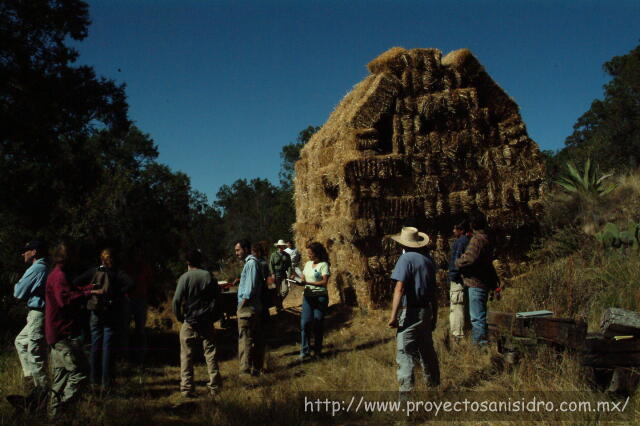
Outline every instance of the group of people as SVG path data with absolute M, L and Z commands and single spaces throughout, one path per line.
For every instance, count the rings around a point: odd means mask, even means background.
M 49 415 L 55 417 L 62 406 L 73 401 L 87 377 L 88 370 L 90 383 L 101 392 L 109 390 L 113 377 L 113 351 L 116 346 L 130 349 L 128 342 L 128 327 L 132 314 L 135 319 L 136 347 L 132 353 L 140 362 L 144 357 L 146 342 L 145 330 L 147 293 L 152 279 L 150 266 L 144 262 L 143 255 L 137 252 L 125 272 L 117 267 L 112 249 L 103 249 L 100 254 L 100 264 L 87 270 L 72 279 L 70 271 L 74 270 L 77 259 L 72 247 L 66 243 L 57 244 L 52 251 L 51 267 L 46 260 L 47 250 L 43 241 L 32 240 L 20 252 L 28 268 L 14 287 L 14 295 L 17 299 L 25 301 L 28 309 L 26 324 L 14 341 L 22 368 L 25 396 L 13 395 L 7 398 L 13 405 L 24 410 L 45 410 L 48 404 Z M 90 341 L 91 346 L 87 364 L 84 348 L 84 341 Z M 53 374 L 51 383 L 46 369 L 49 360 Z
M 151 272 L 139 256 L 127 273 L 116 267 L 113 252 L 107 248 L 100 253 L 100 264 L 71 280 L 68 266 L 74 259 L 68 244 L 62 243 L 53 248 L 51 269 L 45 260 L 46 249 L 42 242 L 33 240 L 20 251 L 28 268 L 14 288 L 14 297 L 26 301 L 28 309 L 27 322 L 15 341 L 23 372 L 27 396 L 11 402 L 26 407 L 41 406 L 48 399 L 49 414 L 54 417 L 63 405 L 73 401 L 86 377 L 83 344 L 83 311 L 90 313 L 91 352 L 89 358 L 89 380 L 98 389 L 107 390 L 112 383 L 113 373 L 112 349 L 116 339 L 127 337 L 131 314 L 135 317 L 139 355 L 143 357 L 145 346 L 146 298 Z M 300 361 L 322 356 L 324 319 L 328 306 L 328 284 L 331 273 L 328 253 L 320 242 L 310 242 L 306 248 L 307 260 L 302 270 L 298 267 L 301 255 L 291 242 L 278 241 L 268 262 L 264 245 L 241 239 L 234 243 L 234 254 L 244 263 L 238 282 L 237 305 L 239 376 L 242 381 L 249 381 L 263 373 L 265 344 L 264 327 L 269 318 L 269 284 L 276 284 L 276 310 L 280 312 L 292 281 L 304 287 L 302 302 Z M 413 390 L 414 368 L 418 362 L 424 368 L 427 387 L 439 384 L 439 366 L 431 335 L 436 326 L 438 309 L 435 264 L 428 253 L 429 237 L 414 227 L 403 227 L 400 233 L 390 236 L 404 248 L 391 275 L 395 285 L 388 326 L 397 329 L 397 376 L 401 392 Z M 221 318 L 220 287 L 211 273 L 203 268 L 203 255 L 198 249 L 191 249 L 185 255 L 187 271 L 179 277 L 172 304 L 173 312 L 182 325 L 180 331 L 180 391 L 185 398 L 195 396 L 194 367 L 194 350 L 202 345 L 209 375 L 208 390 L 213 396 L 221 389 L 222 381 L 216 357 L 216 338 L 214 323 Z M 462 339 L 465 331 L 465 317 L 470 316 L 473 343 L 479 346 L 487 345 L 486 307 L 489 292 L 497 286 L 497 275 L 491 262 L 493 253 L 486 230 L 486 218 L 480 214 L 454 227 L 455 242 L 453 246 L 449 268 L 450 292 L 450 325 L 453 338 Z M 47 371 L 47 344 L 50 350 L 53 381 L 50 387 Z
M 247 384 L 263 373 L 265 349 L 264 328 L 269 318 L 269 285 L 273 283 L 276 288 L 276 310 L 281 313 L 283 307 L 282 302 L 288 293 L 289 282 L 293 281 L 304 287 L 301 318 L 301 339 L 300 360 L 305 361 L 313 356 L 321 357 L 322 349 L 324 316 L 328 307 L 327 285 L 330 277 L 328 254 L 322 243 L 314 242 L 307 245 L 307 260 L 302 271 L 297 267 L 301 257 L 291 240 L 286 244 L 282 239 L 274 244 L 277 249 L 267 261 L 264 245 L 260 243 L 251 244 L 247 239 L 240 239 L 234 243 L 234 253 L 244 264 L 238 281 L 237 304 L 239 379 Z M 182 324 L 180 331 L 180 368 L 181 372 L 180 393 L 187 398 L 195 396 L 193 354 L 197 346 L 202 345 L 209 375 L 208 390 L 213 396 L 221 389 L 222 381 L 216 357 L 216 339 L 213 325 L 221 316 L 218 299 L 221 292 L 215 278 L 207 271 L 202 268 L 203 257 L 199 250 L 189 250 L 186 256 L 187 271 L 179 278 L 172 305 L 176 317 Z
M 426 386 L 430 388 L 439 384 L 440 376 L 438 358 L 433 346 L 432 333 L 436 326 L 438 309 L 436 281 L 436 266 L 427 249 L 430 241 L 428 236 L 413 227 L 403 227 L 400 233 L 390 237 L 403 247 L 403 253 L 399 258 L 390 277 L 395 283 L 391 311 L 388 323 L 389 327 L 397 328 L 396 345 L 397 378 L 400 392 L 410 392 L 414 386 L 414 367 L 419 364 L 423 367 Z M 487 344 L 487 304 L 489 292 L 499 287 L 498 277 L 493 264 L 493 248 L 487 233 L 487 223 L 484 215 L 477 213 L 468 220 L 455 225 L 453 231 L 456 238 L 452 250 L 449 266 L 450 296 L 450 332 L 458 341 L 464 337 L 466 317 L 470 317 L 472 343 L 483 349 Z

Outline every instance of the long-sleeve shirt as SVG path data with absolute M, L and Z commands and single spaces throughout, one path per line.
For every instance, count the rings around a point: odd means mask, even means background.
M 77 287 L 72 287 L 69 283 L 63 269 L 57 264 L 49 275 L 46 282 L 45 326 L 45 335 L 48 344 L 53 345 L 57 342 L 67 337 L 74 337 L 80 335 L 81 329 L 80 317 L 82 301 L 91 295 L 91 286 Z
M 248 255 L 245 259 L 245 263 L 241 274 L 238 291 L 238 306 L 240 306 L 244 299 L 244 307 L 250 307 L 257 311 L 262 308 L 261 301 L 261 295 L 264 285 L 263 283 L 264 279 L 260 270 L 259 260 L 254 255 Z
M 461 274 L 458 268 L 455 263 L 458 258 L 464 253 L 467 246 L 469 242 L 469 236 L 463 235 L 458 237 L 454 243 L 452 248 L 450 261 L 449 262 L 449 266 L 448 275 L 450 282 L 462 283 L 463 279 Z
M 490 290 L 496 287 L 498 279 L 496 272 L 492 264 L 493 250 L 487 235 L 483 230 L 474 230 L 474 233 L 464 253 L 456 260 L 455 264 L 460 270 L 464 278 L 464 285 L 470 287 L 478 287 Z
M 45 305 L 45 288 L 48 269 L 45 259 L 41 258 L 35 261 L 25 272 L 19 281 L 14 286 L 14 297 L 20 300 L 27 300 L 27 308 L 42 310 Z
M 213 323 L 213 303 L 219 294 L 219 289 L 217 281 L 207 270 L 199 269 L 190 269 L 179 277 L 172 303 L 172 308 L 177 320 L 181 322 L 186 322 L 192 325 L 201 325 Z
M 269 264 L 269 270 L 272 275 L 276 275 L 282 277 L 286 275 L 287 271 L 291 266 L 291 259 L 288 253 L 284 251 L 277 250 L 277 251 L 271 254 Z
M 122 271 L 117 269 L 107 268 L 100 266 L 99 267 L 91 268 L 86 271 L 75 279 L 72 283 L 76 286 L 83 286 L 89 284 L 98 269 L 101 268 L 109 274 L 109 279 L 110 285 L 108 294 L 102 296 L 113 301 L 118 301 L 124 298 L 124 295 L 132 288 L 134 284 L 132 279 L 129 275 Z

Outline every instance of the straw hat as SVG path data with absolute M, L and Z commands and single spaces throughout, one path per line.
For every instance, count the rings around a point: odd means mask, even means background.
M 429 244 L 430 240 L 427 234 L 418 231 L 418 229 L 414 227 L 403 227 L 400 233 L 394 234 L 390 236 L 393 240 L 406 247 L 417 248 L 425 246 Z
M 285 242 L 281 239 L 279 240 L 273 245 L 277 247 L 282 246 L 287 246 L 287 243 Z

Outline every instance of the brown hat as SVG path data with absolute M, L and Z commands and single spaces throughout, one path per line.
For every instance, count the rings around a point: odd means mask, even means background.
M 418 229 L 414 227 L 403 227 L 400 233 L 394 234 L 390 236 L 393 240 L 406 247 L 415 248 L 423 247 L 429 244 L 430 240 L 427 234 L 418 231 Z

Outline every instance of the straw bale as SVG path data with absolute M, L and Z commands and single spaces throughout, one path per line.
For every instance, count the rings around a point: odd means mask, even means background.
M 513 258 L 526 251 L 542 207 L 541 198 L 544 194 L 544 166 L 537 146 L 528 136 L 515 102 L 491 79 L 477 59 L 466 49 L 452 52 L 443 58 L 439 49 L 393 49 L 383 53 L 368 65 L 372 74 L 356 85 L 336 107 L 325 124 L 302 150 L 300 161 L 296 164 L 295 197 L 297 215 L 294 230 L 299 246 L 313 239 L 328 246 L 333 273 L 330 297 L 371 307 L 388 302 L 392 289 L 388 277 L 400 252 L 399 247 L 385 235 L 396 233 L 407 223 L 415 224 L 432 238 L 434 256 L 439 262 L 447 258 L 449 247 L 447 240 L 452 224 L 478 208 L 486 214 L 498 239 L 498 253 Z
M 378 74 L 388 72 L 396 74 L 400 72 L 405 68 L 411 65 L 413 61 L 407 50 L 401 47 L 394 47 L 386 51 L 370 62 L 367 66 L 369 70 L 372 74 Z

